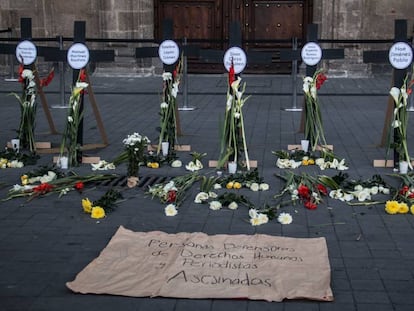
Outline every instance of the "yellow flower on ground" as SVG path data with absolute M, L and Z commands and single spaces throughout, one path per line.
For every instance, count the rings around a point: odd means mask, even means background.
M 414 203 L 410 208 L 411 215 L 412 214 L 414 214 Z
M 91 213 L 92 209 L 92 202 L 87 198 L 83 199 L 82 200 L 82 206 L 85 213 Z
M 152 162 L 151 164 L 151 168 L 155 169 L 159 168 L 159 163 L 157 162 Z
M 385 207 L 385 211 L 389 214 L 395 214 L 399 212 L 400 208 L 400 204 L 396 201 L 387 201 Z
M 229 182 L 226 184 L 226 188 L 228 189 L 232 189 L 234 185 L 234 183 L 233 182 Z
M 22 175 L 21 178 L 21 182 L 23 186 L 28 184 L 28 176 L 26 175 Z
M 241 187 L 241 183 L 237 182 L 234 182 L 233 187 L 235 189 L 240 189 Z
M 307 159 L 303 159 L 302 161 L 302 165 L 306 166 L 309 165 L 309 160 Z
M 315 160 L 313 159 L 309 159 L 308 161 L 308 165 L 314 165 L 315 164 Z
M 96 207 L 92 207 L 91 213 L 91 217 L 95 219 L 100 219 L 105 217 L 105 211 L 102 207 L 98 206 L 94 206 Z
M 403 202 L 399 204 L 399 209 L 398 213 L 403 214 L 404 214 L 408 213 L 409 209 L 408 205 L 405 203 Z

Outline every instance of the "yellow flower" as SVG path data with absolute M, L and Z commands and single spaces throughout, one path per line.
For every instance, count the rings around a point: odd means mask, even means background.
M 151 168 L 152 166 L 152 162 L 147 162 L 147 167 Z
M 389 214 L 395 214 L 399 212 L 400 208 L 400 204 L 396 201 L 387 201 L 385 207 L 385 211 Z
M 152 162 L 151 164 L 151 168 L 155 169 L 159 168 L 159 163 L 157 162 Z
M 26 175 L 22 175 L 21 178 L 21 182 L 23 186 L 28 184 L 28 176 Z
M 403 214 L 404 214 L 408 213 L 409 209 L 408 205 L 405 203 L 403 202 L 399 204 L 399 209 L 398 213 Z
M 410 208 L 411 215 L 412 214 L 414 214 L 414 203 Z
M 241 188 L 241 184 L 238 182 L 234 182 L 233 187 L 235 189 L 240 189 Z
M 92 202 L 87 198 L 83 199 L 82 200 L 82 206 L 85 213 L 91 213 L 92 209 Z
M 308 161 L 308 165 L 314 165 L 315 164 L 315 160 L 313 159 L 309 159 Z
M 226 188 L 228 189 L 232 189 L 234 185 L 234 183 L 233 182 L 229 182 L 226 184 Z
M 309 160 L 307 159 L 303 159 L 302 161 L 302 165 L 307 166 L 309 164 Z
M 96 219 L 100 219 L 105 217 L 105 211 L 102 207 L 98 206 L 94 206 L 96 207 L 92 207 L 91 216 L 91 217 Z

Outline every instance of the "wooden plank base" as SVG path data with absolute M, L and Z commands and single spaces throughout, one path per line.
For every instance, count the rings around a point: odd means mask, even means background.
M 293 144 L 292 145 L 288 145 L 288 147 L 287 147 L 289 151 L 294 150 L 302 150 L 302 149 L 301 145 L 297 145 Z M 325 145 L 321 146 L 317 146 L 317 148 L 316 148 L 318 151 L 321 150 L 323 149 L 321 148 L 330 149 L 328 150 L 333 151 L 333 145 Z
M 393 168 L 394 166 L 394 160 L 374 160 L 373 162 L 373 166 L 376 167 L 380 167 Z M 414 161 L 413 161 L 411 163 L 414 167 Z
M 174 150 L 177 151 L 183 151 L 181 152 L 187 151 L 191 151 L 191 145 L 175 145 L 175 146 Z M 148 145 L 147 151 L 153 151 L 153 152 L 157 150 L 158 146 L 159 145 Z
M 218 162 L 217 160 L 209 160 L 209 167 L 213 167 L 217 168 Z M 257 168 L 258 164 L 257 160 L 250 160 L 249 163 L 251 168 Z
M 100 159 L 101 161 L 100 157 L 84 156 L 82 158 L 82 164 L 94 164 L 99 163 Z M 53 163 L 57 163 L 58 159 L 59 161 L 59 156 L 54 156 L 53 159 Z

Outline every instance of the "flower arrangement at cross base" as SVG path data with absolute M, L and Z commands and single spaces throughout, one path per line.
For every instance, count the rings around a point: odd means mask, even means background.
M 79 127 L 81 123 L 83 118 L 83 114 L 82 99 L 84 91 L 89 85 L 85 82 L 84 83 L 86 77 L 83 68 L 79 73 L 78 79 L 73 88 L 69 101 L 69 105 L 67 113 L 67 120 L 65 129 L 63 133 L 62 138 L 60 150 L 60 158 L 64 157 L 67 153 L 68 158 L 68 162 L 69 166 L 78 166 L 81 160 L 80 157 L 80 147 L 78 140 L 78 135 Z
M 234 67 L 232 62 L 229 73 L 229 85 L 227 93 L 227 98 L 224 121 L 220 129 L 220 153 L 218 161 L 217 168 L 222 168 L 228 162 L 235 162 L 238 166 L 242 163 L 241 158 L 243 153 L 247 170 L 250 170 L 250 167 L 248 151 L 246 140 L 243 112 L 242 108 L 249 97 L 244 97 L 244 93 L 246 88 L 246 83 L 241 84 L 241 78 L 234 75 Z
M 23 86 L 23 91 L 21 96 L 14 93 L 12 93 L 17 99 L 20 104 L 20 122 L 18 132 L 18 138 L 19 138 L 21 147 L 27 149 L 32 153 L 36 153 L 35 138 L 34 133 L 37 107 L 36 98 L 37 93 L 35 80 L 35 76 L 32 70 L 28 69 L 23 69 L 23 66 L 20 66 L 19 75 L 19 80 Z
M 124 151 L 112 162 L 116 166 L 126 161 L 127 165 L 128 187 L 132 188 L 136 186 L 139 180 L 139 170 L 140 166 L 146 163 L 145 153 L 150 142 L 147 136 L 144 136 L 136 132 L 129 135 L 123 140 L 124 147 Z
M 393 161 L 407 162 L 409 168 L 413 169 L 411 162 L 411 158 L 408 151 L 407 136 L 409 113 L 407 110 L 408 98 L 411 93 L 411 87 L 414 83 L 414 78 L 408 83 L 406 78 L 401 88 L 392 87 L 389 93 L 392 97 L 394 101 L 394 109 L 392 121 L 388 132 L 387 155 L 390 149 L 393 148 L 395 152 L 396 159 Z M 391 136 L 392 132 L 394 135 L 394 141 L 392 142 Z
M 173 72 L 165 72 L 162 74 L 163 82 L 163 90 L 160 108 L 160 129 L 159 140 L 157 150 L 157 155 L 161 153 L 163 143 L 168 143 L 168 151 L 166 156 L 174 156 L 174 151 L 177 138 L 177 98 L 182 70 L 182 58 L 181 58 Z
M 293 150 L 289 152 L 285 150 L 275 151 L 271 153 L 278 157 L 276 162 L 276 166 L 282 169 L 288 168 L 293 169 L 297 168 L 301 166 L 309 166 L 314 165 L 318 166 L 321 170 L 330 169 L 335 169 L 341 171 L 349 169 L 345 160 L 338 157 L 331 151 L 326 148 L 322 148 L 321 150 L 317 151 L 310 152 L 306 152 L 302 150 Z
M 319 100 L 317 94 L 317 92 L 326 80 L 327 79 L 322 70 L 318 70 L 312 77 L 306 76 L 303 80 L 303 88 L 305 100 L 305 137 L 308 141 L 312 151 L 315 151 L 318 145 L 326 146 L 326 140 L 325 138 Z
M 392 198 L 385 203 L 385 212 L 392 215 L 397 214 L 405 214 L 409 212 L 414 215 L 414 174 L 410 173 L 402 175 L 395 174 L 391 175 L 402 179 L 402 181 L 398 187 L 392 190 Z

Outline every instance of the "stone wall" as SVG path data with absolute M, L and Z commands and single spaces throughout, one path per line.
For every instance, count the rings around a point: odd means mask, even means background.
M 390 0 L 314 0 L 314 23 L 318 24 L 319 37 L 325 39 L 335 39 L 339 40 L 350 39 L 356 40 L 373 39 L 394 39 L 394 19 L 407 19 L 408 23 L 408 28 L 407 30 L 409 38 L 413 36 L 414 13 L 414 1 L 400 0 L 388 1 Z M 328 68 L 330 73 L 339 76 L 365 76 L 382 72 L 391 72 L 391 65 L 382 65 L 364 64 L 362 60 L 362 50 L 382 50 L 390 48 L 390 44 L 363 44 L 341 43 L 336 45 L 328 44 L 322 45 L 326 47 L 341 48 L 345 48 L 345 60 L 340 60 L 324 62 L 324 66 Z
M 77 20 L 86 20 L 86 34 L 87 38 L 136 39 L 152 39 L 154 30 L 154 0 L 77 0 L 65 1 L 43 0 L 0 0 L 0 29 L 13 28 L 13 37 L 18 37 L 20 33 L 20 17 L 32 17 L 33 37 L 55 37 L 61 35 L 65 37 L 73 37 L 73 22 Z M 409 36 L 412 36 L 414 17 L 414 0 L 313 0 L 314 9 L 313 22 L 318 24 L 320 38 L 327 39 L 391 39 L 394 35 L 394 19 L 408 19 Z M 152 74 L 162 66 L 157 59 L 139 60 L 134 59 L 134 49 L 138 43 L 128 43 L 114 42 L 112 43 L 87 43 L 92 48 L 114 48 L 116 55 L 116 64 L 99 64 L 97 72 L 104 75 L 117 73 L 127 75 Z M 356 44 L 342 43 L 340 44 L 324 44 L 323 47 L 332 47 L 345 48 L 345 60 L 325 61 L 323 65 L 329 69 L 330 73 L 340 76 L 365 76 L 378 71 L 384 71 L 384 66 L 362 64 L 362 49 L 387 49 L 389 45 Z M 9 57 L 0 54 L 0 73 L 6 74 L 9 69 Z M 8 37 L 3 32 L 0 37 Z

